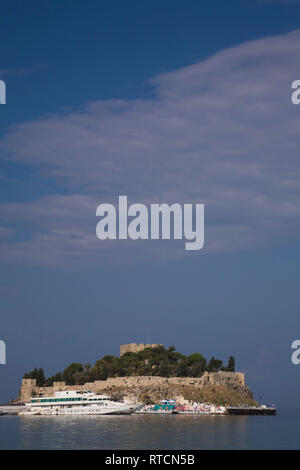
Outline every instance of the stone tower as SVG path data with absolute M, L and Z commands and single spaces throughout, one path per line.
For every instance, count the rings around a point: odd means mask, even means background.
M 120 356 L 121 356 L 127 352 L 133 352 L 135 353 L 143 350 L 146 348 L 155 348 L 153 347 L 163 346 L 160 344 L 153 344 L 147 343 L 149 344 L 139 343 L 128 343 L 130 344 L 125 344 L 120 346 Z

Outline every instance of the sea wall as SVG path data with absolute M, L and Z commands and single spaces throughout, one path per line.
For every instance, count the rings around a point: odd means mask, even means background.
M 53 387 L 37 387 L 35 379 L 22 379 L 22 386 L 20 392 L 20 400 L 25 402 L 29 401 L 32 396 L 53 396 L 56 391 L 69 389 L 84 390 L 90 390 L 96 393 L 106 393 L 112 396 L 117 396 L 125 398 L 133 402 L 139 402 L 146 396 L 154 400 L 166 396 L 183 396 L 196 397 L 198 391 L 210 391 L 213 397 L 214 392 L 221 394 L 230 391 L 234 391 L 241 394 L 245 397 L 252 399 L 251 391 L 246 387 L 244 374 L 239 372 L 221 372 L 209 373 L 205 372 L 201 378 L 183 377 L 173 377 L 169 378 L 148 376 L 136 376 L 109 378 L 106 380 L 98 380 L 94 382 L 71 386 L 64 383 L 66 382 L 54 382 Z

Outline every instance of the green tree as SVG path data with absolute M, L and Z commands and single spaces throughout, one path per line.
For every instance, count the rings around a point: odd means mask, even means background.
M 215 357 L 212 357 L 209 362 L 206 368 L 207 371 L 210 372 L 215 372 L 219 371 L 222 367 L 222 361 L 214 358 Z
M 229 371 L 234 372 L 235 370 L 235 360 L 234 356 L 230 356 L 228 360 L 227 369 L 226 367 L 227 371 Z
M 82 372 L 83 370 L 83 365 L 80 363 L 72 363 L 63 371 L 62 375 L 62 379 L 69 385 L 75 385 L 76 383 L 76 373 Z
M 44 386 L 45 382 L 45 377 L 44 372 L 42 368 L 36 369 L 38 368 L 36 368 L 31 371 L 27 373 L 25 373 L 23 377 L 29 379 L 36 379 L 36 382 L 37 386 Z
M 171 377 L 171 376 L 186 377 L 201 377 L 205 370 L 209 372 L 215 372 L 221 370 L 235 371 L 235 360 L 233 356 L 229 357 L 227 367 L 223 366 L 222 361 L 213 357 L 207 362 L 205 357 L 198 353 L 194 353 L 188 356 L 176 351 L 174 346 L 170 346 L 167 350 L 163 345 L 153 348 L 147 348 L 136 353 L 128 352 L 120 357 L 110 355 L 106 355 L 92 366 L 89 363 L 84 366 L 80 363 L 72 363 L 62 371 L 46 379 L 46 381 L 43 369 L 36 369 L 24 374 L 24 378 L 31 378 L 36 379 L 39 386 L 45 385 L 50 386 L 55 382 L 64 380 L 68 385 L 83 384 L 87 382 L 92 382 L 96 380 L 105 380 L 109 377 L 126 376 L 142 376 L 140 375 Z
M 175 376 L 184 377 L 188 376 L 188 362 L 186 358 L 181 358 L 181 359 L 178 364 L 176 370 Z
M 54 382 L 58 382 L 62 381 L 62 374 L 63 373 L 59 372 L 54 375 L 46 379 L 45 384 L 45 386 L 53 386 L 53 384 Z

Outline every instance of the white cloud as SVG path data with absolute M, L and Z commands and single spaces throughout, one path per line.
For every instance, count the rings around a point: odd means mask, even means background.
M 50 248 L 51 262 L 62 262 L 67 255 L 78 263 L 100 241 L 94 240 L 95 208 L 101 202 L 115 202 L 119 194 L 127 194 L 132 202 L 204 202 L 206 206 L 206 236 L 205 247 L 208 251 L 244 249 L 273 241 L 297 239 L 300 233 L 299 214 L 300 182 L 299 159 L 300 135 L 299 131 L 300 107 L 292 106 L 290 98 L 292 81 L 300 78 L 300 32 L 253 41 L 220 52 L 204 61 L 154 78 L 149 81 L 155 92 L 154 99 L 125 101 L 114 100 L 87 103 L 81 110 L 41 117 L 38 121 L 22 123 L 12 127 L 0 143 L 0 149 L 8 161 L 29 164 L 44 178 L 56 180 L 76 195 L 70 197 L 79 204 L 82 224 L 70 212 L 70 200 L 63 196 L 45 197 L 33 203 L 7 204 L 0 207 L 11 223 L 20 214 L 33 224 L 35 235 L 30 239 L 10 246 L 7 252 L 22 260 L 23 242 L 27 251 L 39 247 L 44 254 L 45 247 Z M 38 216 L 38 210 L 47 211 L 47 203 L 49 210 L 56 210 L 48 223 Z M 127 245 L 121 246 L 117 260 L 127 256 Z M 118 243 L 106 244 L 105 250 L 114 254 Z M 57 235 L 58 226 L 64 232 L 65 238 Z M 45 259 L 36 255 L 39 261 L 45 264 Z M 137 247 L 136 243 L 132 248 L 133 257 Z M 76 239 L 75 233 L 83 236 Z

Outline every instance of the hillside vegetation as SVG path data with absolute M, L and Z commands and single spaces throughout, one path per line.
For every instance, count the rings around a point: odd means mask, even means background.
M 90 364 L 72 363 L 62 371 L 46 379 L 43 369 L 36 369 L 24 374 L 24 378 L 29 378 L 36 379 L 39 386 L 51 386 L 54 381 L 64 381 L 69 385 L 81 385 L 87 382 L 93 382 L 96 380 L 105 380 L 110 377 L 135 376 L 187 377 L 201 377 L 205 371 L 211 372 L 224 371 L 235 371 L 235 360 L 233 356 L 229 357 L 226 367 L 222 361 L 213 357 L 208 362 L 202 354 L 195 353 L 188 356 L 176 351 L 174 345 L 167 349 L 162 346 L 153 348 L 147 348 L 136 353 L 128 352 L 119 357 L 108 355 L 99 360 L 92 367 Z

